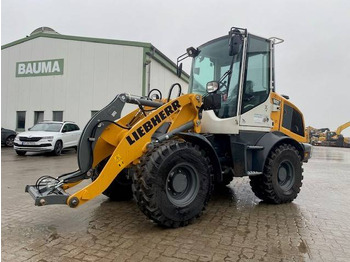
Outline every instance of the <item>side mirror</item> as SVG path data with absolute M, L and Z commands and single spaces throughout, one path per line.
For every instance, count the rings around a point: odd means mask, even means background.
M 242 45 L 243 39 L 242 41 L 242 36 L 240 34 L 236 34 L 236 35 L 231 36 L 229 43 L 229 55 L 232 56 L 237 55 L 240 51 Z
M 216 92 L 219 88 L 219 82 L 215 81 L 210 81 L 212 82 L 208 82 L 206 86 L 207 93 L 212 93 Z
M 180 79 L 182 72 L 182 63 L 180 63 L 177 67 L 177 75 Z

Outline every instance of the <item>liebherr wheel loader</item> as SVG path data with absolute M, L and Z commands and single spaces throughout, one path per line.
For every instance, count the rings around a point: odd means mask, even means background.
M 102 193 L 116 200 L 128 199 L 133 196 L 142 212 L 149 218 L 160 225 L 167 227 L 185 226 L 200 215 L 209 201 L 214 185 L 226 185 L 235 177 L 249 176 L 251 187 L 256 196 L 266 202 L 276 204 L 291 202 L 296 198 L 302 185 L 302 162 L 307 162 L 311 155 L 311 146 L 306 143 L 303 115 L 285 96 L 280 96 L 275 92 L 274 55 L 275 45 L 282 41 L 277 38 L 265 39 L 249 33 L 245 29 L 233 27 L 227 35 L 210 41 L 196 48 L 188 48 L 186 53 L 178 58 L 178 75 L 181 76 L 182 60 L 189 56 L 193 59 L 188 94 L 181 95 L 181 86 L 175 83 L 170 90 L 168 98 L 163 98 L 159 90 L 153 90 L 144 98 L 123 93 L 116 96 L 112 102 L 92 117 L 83 130 L 78 149 L 78 170 L 55 178 L 44 176 L 38 179 L 35 185 L 26 185 L 26 190 L 35 200 L 35 205 L 65 204 L 72 208 L 76 208 Z M 72 194 L 65 191 L 86 179 L 91 181 L 88 185 Z M 137 105 L 136 109 L 120 119 L 125 102 Z M 170 98 L 174 88 L 179 90 L 177 98 Z

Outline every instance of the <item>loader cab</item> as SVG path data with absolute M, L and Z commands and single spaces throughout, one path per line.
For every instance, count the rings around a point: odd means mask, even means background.
M 273 82 L 272 75 L 273 70 L 272 61 L 273 45 L 271 40 L 263 38 L 247 33 L 246 30 L 237 30 L 224 37 L 217 38 L 197 48 L 197 55 L 193 58 L 189 88 L 189 93 L 197 93 L 203 95 L 207 93 L 206 86 L 209 81 L 217 81 L 219 86 L 217 92 L 221 97 L 221 108 L 204 113 L 204 118 L 210 121 L 203 121 L 203 131 L 213 133 L 229 133 L 234 134 L 239 132 L 240 126 L 248 126 L 262 130 L 269 131 L 272 125 L 270 117 L 270 112 L 266 112 L 265 108 L 270 108 L 270 101 L 269 96 L 273 87 Z M 235 53 L 232 55 L 230 42 L 238 33 L 242 41 L 236 41 Z M 211 124 L 205 124 L 214 122 L 220 123 L 220 128 L 216 128 Z

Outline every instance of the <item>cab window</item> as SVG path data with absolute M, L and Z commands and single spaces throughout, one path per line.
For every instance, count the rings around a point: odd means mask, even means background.
M 244 113 L 264 102 L 268 98 L 270 87 L 269 89 L 270 77 L 270 43 L 268 40 L 260 38 L 255 36 L 249 35 L 248 38 L 248 46 L 246 68 L 246 72 L 245 79 L 243 87 L 242 104 L 242 113 Z

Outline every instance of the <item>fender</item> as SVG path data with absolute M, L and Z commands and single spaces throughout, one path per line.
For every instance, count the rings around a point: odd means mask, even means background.
M 299 152 L 302 161 L 304 157 L 304 149 L 300 143 L 293 139 L 280 132 L 276 131 L 274 132 L 270 132 L 265 134 L 256 144 L 256 146 L 263 146 L 263 150 L 260 150 L 257 154 L 253 166 L 254 164 L 254 170 L 260 171 L 263 172 L 264 167 L 266 163 L 266 160 L 270 153 L 272 149 L 280 145 L 281 144 L 285 143 L 293 145 Z
M 213 170 L 215 179 L 215 182 L 221 182 L 223 178 L 222 175 L 222 170 L 218 155 L 210 142 L 206 137 L 200 134 L 194 133 L 179 133 L 176 135 L 187 141 L 197 145 L 205 151 L 210 159 L 211 162 L 213 166 Z

